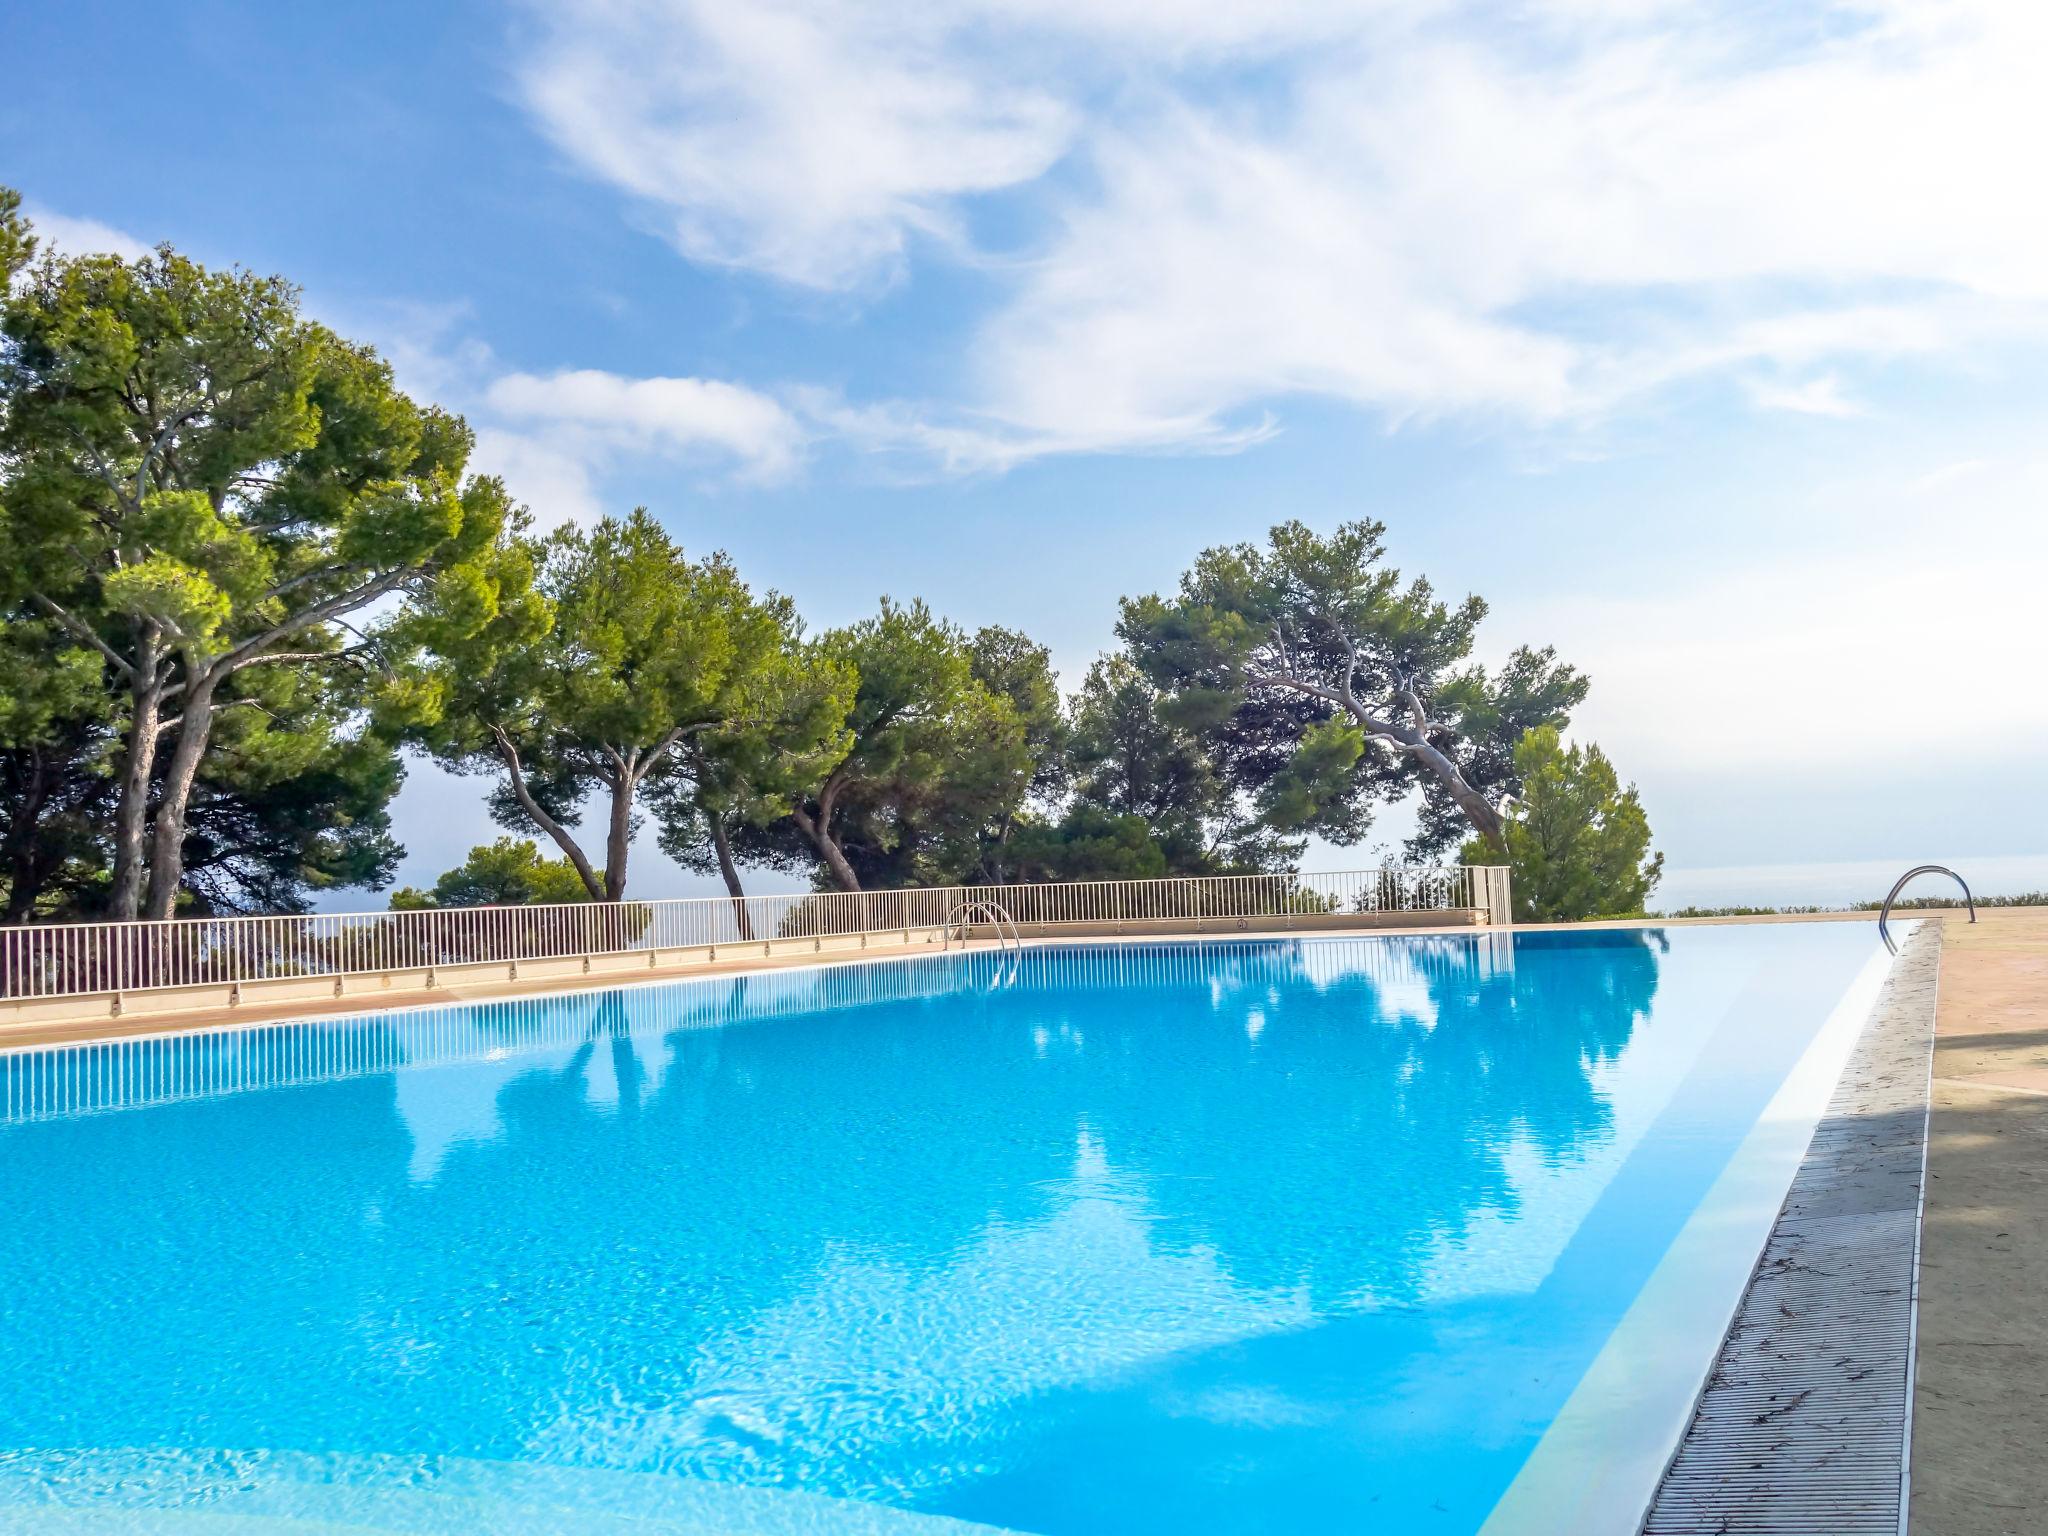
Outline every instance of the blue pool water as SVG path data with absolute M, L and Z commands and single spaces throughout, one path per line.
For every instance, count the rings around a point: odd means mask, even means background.
M 326 1521 L 409 1531 L 1042 1532 L 1478 1531 L 1692 1213 L 1874 951 L 1864 924 L 1044 948 L 1005 968 L 993 955 L 933 957 L 0 1057 L 0 1529 L 27 1529 L 69 1507 L 160 1516 Z

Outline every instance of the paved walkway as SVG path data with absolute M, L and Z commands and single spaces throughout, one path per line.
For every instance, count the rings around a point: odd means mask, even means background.
M 1956 919 L 1945 923 L 1935 1059 L 1927 1205 L 1924 1226 L 1910 1528 L 1915 1536 L 2011 1536 L 2048 1531 L 2048 909 L 1988 909 L 1974 928 Z

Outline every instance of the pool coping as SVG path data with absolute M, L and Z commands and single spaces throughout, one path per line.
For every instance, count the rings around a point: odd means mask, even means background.
M 1933 1039 L 1941 944 L 1939 928 L 1927 923 L 1909 938 L 1814 1137 L 1643 1529 L 1652 1536 L 1736 1529 L 1763 1535 L 1820 1529 L 1849 1536 L 1904 1532 L 1908 1507 L 1920 1244 L 1925 1194 Z

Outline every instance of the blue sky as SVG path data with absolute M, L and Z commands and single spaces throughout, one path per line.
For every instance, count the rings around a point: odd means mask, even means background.
M 0 172 L 62 246 L 156 242 L 294 277 L 319 316 L 386 349 L 409 387 L 471 417 L 483 459 L 547 520 L 649 504 L 694 547 L 719 547 L 826 625 L 915 593 L 964 624 L 1012 623 L 1050 643 L 1069 683 L 1110 640 L 1117 597 L 1166 585 L 1203 544 L 1256 536 L 1277 518 L 1382 517 L 1399 563 L 1493 602 L 1484 649 L 1552 640 L 1596 680 L 1581 723 L 1639 783 L 1674 867 L 2048 854 L 2034 800 L 2048 770 L 2040 599 L 2048 569 L 2048 220 L 2034 159 L 2048 136 L 2048 10 L 1995 0 L 1851 0 L 1705 6 L 1650 0 L 1527 0 L 1523 3 L 976 0 L 911 7 L 840 0 L 565 0 L 557 5 L 10 7 L 0 27 L 11 87 L 0 107 Z M 399 807 L 410 880 L 426 879 L 492 832 L 469 785 L 418 769 Z M 634 880 L 646 895 L 695 889 L 647 847 Z M 145 68 L 109 69 L 115 38 L 148 39 Z

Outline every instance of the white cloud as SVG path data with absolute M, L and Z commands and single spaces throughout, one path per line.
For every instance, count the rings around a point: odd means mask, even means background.
M 1841 381 L 1832 373 L 1796 383 L 1754 380 L 1750 384 L 1751 398 L 1762 408 L 1845 420 L 1863 414 L 1863 408 L 1843 395 Z
M 148 253 L 151 248 L 147 243 L 115 227 L 93 219 L 66 216 L 35 205 L 28 205 L 24 208 L 42 247 L 73 256 L 108 254 L 132 261 Z
M 499 428 L 478 428 L 471 463 L 473 471 L 502 477 L 510 494 L 529 509 L 539 527 L 548 528 L 564 523 L 593 524 L 605 511 L 593 481 L 593 467 L 588 455 L 565 449 L 548 441 Z
M 2018 333 L 2038 342 L 2048 307 L 2048 202 L 2028 194 L 2048 131 L 2048 9 L 2026 0 L 1837 0 L 1712 8 L 1650 0 L 1400 0 L 1180 6 L 1157 0 L 967 0 L 913 8 L 859 0 L 781 0 L 739 8 L 689 0 L 587 0 L 556 11 L 522 73 L 528 103 L 571 159 L 663 212 L 685 253 L 823 287 L 854 287 L 898 268 L 921 235 L 960 258 L 987 261 L 1000 288 L 995 309 L 966 336 L 968 393 L 935 409 L 886 408 L 901 441 L 930 433 L 936 453 L 973 468 L 1047 451 L 1212 446 L 1242 441 L 1273 397 L 1314 393 L 1398 418 L 1463 411 L 1540 424 L 1589 419 L 1678 378 L 1731 372 L 1764 408 L 1841 412 L 1861 390 L 1844 368 L 1961 353 Z M 1023 247 L 995 262 L 968 241 L 973 199 L 1006 192 Z
M 789 410 L 767 395 L 723 381 L 694 378 L 632 378 L 595 370 L 568 370 L 545 376 L 514 372 L 495 379 L 485 391 L 485 402 L 500 417 L 552 430 L 562 439 L 629 451 L 687 456 L 708 453 L 735 461 L 747 478 L 771 481 L 786 477 L 796 467 L 803 443 L 803 429 Z
M 923 8 L 784 4 L 729 5 L 713 0 L 591 0 L 550 8 L 546 42 L 522 76 L 526 99 L 554 142 L 587 169 L 666 211 L 679 247 L 695 259 L 754 267 L 798 283 L 829 287 L 853 283 L 894 261 L 913 232 L 951 239 L 958 234 L 951 198 L 1031 180 L 1057 159 L 1071 135 L 1070 111 L 1056 98 L 946 49 Z
M 789 399 L 818 435 L 905 468 L 907 480 L 925 479 L 933 469 L 945 474 L 1000 473 L 1030 459 L 1058 453 L 1162 451 L 1232 453 L 1271 436 L 1279 429 L 1271 414 L 1229 429 L 1189 422 L 1179 432 L 1161 431 L 1148 443 L 1109 424 L 1080 421 L 1063 433 L 1021 427 L 984 414 L 940 410 L 899 400 L 856 406 L 834 392 L 810 386 L 789 390 Z
M 607 507 L 603 482 L 624 461 L 641 457 L 685 467 L 709 482 L 779 483 L 800 472 L 812 424 L 773 396 L 724 380 L 681 377 L 635 378 L 586 368 L 542 374 L 507 369 L 492 348 L 469 331 L 472 318 L 464 307 L 400 304 L 330 318 L 344 334 L 369 337 L 392 363 L 398 385 L 419 400 L 430 400 L 464 415 L 476 433 L 473 468 L 502 477 L 513 495 L 528 506 L 542 526 L 595 521 Z

